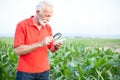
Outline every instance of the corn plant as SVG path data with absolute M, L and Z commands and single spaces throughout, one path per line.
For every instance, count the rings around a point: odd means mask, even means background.
M 17 61 L 17 57 L 14 53 L 12 45 L 6 43 L 2 41 L 0 41 L 0 80 L 15 80 L 15 71 L 16 73 L 15 69 Z
M 114 50 L 110 49 L 105 50 L 103 47 L 102 49 L 95 47 L 97 48 L 90 48 L 86 49 L 86 47 L 83 43 L 74 41 L 70 41 L 68 40 L 64 46 L 63 44 L 63 46 L 59 51 L 54 54 L 50 53 L 50 57 L 51 69 L 51 75 L 50 75 L 52 80 L 120 80 L 120 53 L 113 52 L 113 51 Z
M 98 47 L 89 47 L 88 49 L 86 43 L 79 41 L 79 39 L 74 39 L 76 40 L 70 39 L 68 39 L 59 50 L 55 53 L 53 53 L 49 52 L 49 57 L 51 69 L 50 72 L 50 79 L 53 80 L 120 80 L 120 53 L 116 52 L 114 52 L 114 50 L 110 48 L 106 49 Z M 17 57 L 14 52 L 13 50 L 13 46 L 10 44 L 5 43 L 0 41 L 0 80 L 15 80 L 16 70 L 15 70 L 17 62 Z

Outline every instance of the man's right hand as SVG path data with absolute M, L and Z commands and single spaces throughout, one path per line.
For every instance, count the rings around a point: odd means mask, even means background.
M 40 42 L 40 46 L 43 46 L 48 45 L 53 41 L 53 37 L 51 36 L 49 36 L 47 37 Z

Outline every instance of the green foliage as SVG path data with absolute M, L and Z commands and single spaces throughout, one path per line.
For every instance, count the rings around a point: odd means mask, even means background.
M 15 80 L 15 69 L 17 61 L 17 57 L 14 53 L 12 45 L 8 44 L 7 45 L 4 41 L 0 41 L 0 73 L 1 77 L 0 75 L 0 80 Z
M 120 78 L 120 53 L 113 52 L 112 49 L 106 49 L 106 51 L 103 47 L 102 49 L 96 47 L 94 48 L 86 48 L 85 44 L 82 42 L 74 40 L 67 40 L 63 46 L 59 51 L 54 54 L 51 53 L 49 54 L 51 66 L 51 74 L 50 76 L 52 80 L 119 80 Z
M 53 53 L 49 52 L 49 57 L 51 69 L 50 72 L 50 76 L 51 80 L 120 80 L 120 53 L 114 52 L 113 53 L 113 48 L 104 49 L 104 48 L 98 46 L 94 47 L 93 46 L 89 47 L 87 46 L 89 45 L 85 44 L 90 42 L 81 41 L 80 39 L 68 39 L 68 40 L 64 42 L 63 46 L 55 53 Z M 13 50 L 13 46 L 12 45 L 2 41 L 0 41 L 0 76 L 1 74 L 0 80 L 15 80 L 15 70 L 17 62 L 17 57 L 14 52 Z M 99 40 L 98 39 L 98 43 L 95 44 L 99 44 Z
M 3 41 L 8 44 L 13 44 L 13 37 L 0 37 L 0 41 Z

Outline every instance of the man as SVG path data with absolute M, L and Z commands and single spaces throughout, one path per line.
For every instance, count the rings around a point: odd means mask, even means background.
M 17 67 L 17 71 L 16 80 L 49 80 L 49 72 L 50 68 L 49 64 L 48 57 L 47 49 L 54 53 L 56 51 L 62 46 L 62 43 L 60 42 L 55 43 L 52 36 L 52 30 L 50 26 L 50 25 L 46 24 L 50 21 L 51 16 L 52 18 L 53 9 L 52 5 L 48 2 L 42 1 L 37 5 L 36 10 L 36 15 L 22 21 L 18 23 L 16 28 L 14 40 L 14 50 L 17 55 L 19 55 L 18 65 Z

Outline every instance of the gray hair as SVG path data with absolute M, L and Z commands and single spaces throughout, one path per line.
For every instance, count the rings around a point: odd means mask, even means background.
M 36 10 L 38 10 L 42 12 L 43 8 L 46 6 L 51 7 L 49 8 L 53 8 L 53 5 L 48 1 L 42 1 L 38 3 L 36 7 Z

